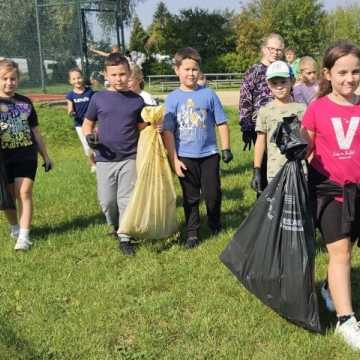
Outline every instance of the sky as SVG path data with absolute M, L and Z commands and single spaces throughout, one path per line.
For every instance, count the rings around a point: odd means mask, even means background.
M 214 10 L 223 10 L 227 9 L 231 10 L 238 11 L 242 4 L 246 4 L 248 2 L 245 0 L 241 1 L 237 0 L 168 0 L 164 0 L 165 3 L 169 11 L 174 14 L 178 13 L 179 10 L 185 8 L 191 8 L 196 7 L 205 8 L 211 11 Z M 156 7 L 160 0 L 144 0 L 138 4 L 136 8 L 136 12 L 140 19 L 144 27 L 147 28 L 151 24 L 153 15 Z M 322 0 L 323 3 L 326 9 L 332 9 L 339 5 L 346 5 L 357 2 L 354 0 Z

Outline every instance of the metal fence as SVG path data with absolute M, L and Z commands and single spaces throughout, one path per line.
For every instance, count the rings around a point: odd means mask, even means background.
M 10 58 L 18 62 L 22 76 L 21 86 L 24 90 L 33 91 L 53 92 L 64 91 L 67 87 L 68 71 L 71 67 L 78 66 L 82 69 L 87 78 L 101 69 L 104 58 L 89 50 L 93 47 L 106 52 L 110 51 L 111 45 L 117 44 L 119 46 L 124 43 L 123 25 L 120 0 L 12 0 L 0 0 L 0 57 Z

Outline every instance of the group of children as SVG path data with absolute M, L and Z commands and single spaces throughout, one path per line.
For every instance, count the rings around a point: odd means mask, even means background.
M 283 42 L 279 35 L 273 34 L 262 43 L 262 62 L 253 67 L 245 77 L 241 93 L 245 98 L 241 112 L 241 122 L 245 143 L 250 146 L 255 140 L 253 188 L 260 193 L 286 160 L 270 140 L 273 131 L 283 117 L 295 114 L 301 122 L 302 134 L 309 142 L 309 185 L 312 190 L 316 219 L 329 253 L 328 279 L 322 289 L 328 307 L 336 311 L 338 318 L 336 331 L 352 346 L 360 350 L 360 328 L 352 309 L 350 276 L 351 262 L 351 245 L 360 235 L 360 205 L 358 188 L 360 183 L 360 99 L 355 92 L 360 83 L 360 49 L 346 42 L 336 44 L 327 50 L 324 57 L 320 84 L 316 84 L 316 63 L 309 57 L 302 58 L 299 63 L 300 82 L 293 89 L 295 78 L 290 65 L 282 60 Z M 126 255 L 134 255 L 136 250 L 133 240 L 128 234 L 118 233 L 118 227 L 136 181 L 136 168 L 135 163 L 139 133 L 148 125 L 141 117 L 141 110 L 147 104 L 154 105 L 153 99 L 143 91 L 143 78 L 139 69 L 132 69 L 127 59 L 119 53 L 111 53 L 105 58 L 104 73 L 109 87 L 96 93 L 84 85 L 84 80 L 79 69 L 69 71 L 69 80 L 74 90 L 67 95 L 69 114 L 74 117 L 76 129 L 92 168 L 96 171 L 98 199 L 107 221 L 118 238 L 120 250 Z M 165 102 L 165 117 L 161 131 L 171 164 L 182 188 L 186 228 L 185 247 L 191 249 L 200 243 L 200 226 L 199 205 L 201 194 L 205 199 L 209 228 L 214 235 L 221 230 L 221 190 L 219 164 L 220 158 L 215 129 L 218 131 L 221 143 L 221 158 L 226 164 L 233 159 L 226 114 L 216 93 L 205 86 L 199 85 L 201 58 L 194 48 L 184 48 L 176 53 L 174 67 L 181 86 L 169 94 Z M 1 134 L 1 154 L 4 160 L 9 192 L 18 200 L 18 215 L 15 209 L 6 209 L 6 215 L 11 226 L 11 236 L 16 238 L 15 249 L 27 250 L 31 244 L 29 234 L 32 212 L 32 189 L 37 167 L 37 152 L 43 157 L 45 170 L 50 170 L 52 165 L 39 129 L 35 110 L 30 100 L 15 93 L 19 78 L 18 66 L 10 60 L 0 60 L 0 125 L 4 124 Z M 322 186 L 330 181 L 347 190 L 349 184 L 356 184 L 355 191 L 335 195 Z M 265 154 L 269 159 L 265 178 L 261 168 Z M 256 100 L 257 112 L 250 112 L 250 97 Z M 344 207 L 352 209 L 351 215 L 345 216 Z
M 335 331 L 354 349 L 360 349 L 360 327 L 353 310 L 351 296 L 351 252 L 353 243 L 360 240 L 360 97 L 355 93 L 360 83 L 360 49 L 349 42 L 340 42 L 327 49 L 324 56 L 320 82 L 317 84 L 317 73 L 315 60 L 307 56 L 300 60 L 300 81 L 294 86 L 296 80 L 290 65 L 284 61 L 276 60 L 264 66 L 265 83 L 271 96 L 262 99 L 266 104 L 259 107 L 255 117 L 256 140 L 254 154 L 254 173 L 250 184 L 257 193 L 261 193 L 266 182 L 270 182 L 286 161 L 285 157 L 270 139 L 281 119 L 293 114 L 298 117 L 302 135 L 308 141 L 308 150 L 307 157 L 309 165 L 307 174 L 315 222 L 320 231 L 329 254 L 328 275 L 321 288 L 321 294 L 329 311 L 336 311 L 338 320 Z M 264 155 L 268 155 L 266 179 L 263 179 L 264 173 L 261 168 Z M 266 41 L 278 41 L 277 46 L 281 48 L 281 42 L 278 36 L 272 36 Z

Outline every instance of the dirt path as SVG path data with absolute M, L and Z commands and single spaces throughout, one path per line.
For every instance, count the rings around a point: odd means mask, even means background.
M 237 108 L 238 108 L 239 102 L 239 90 L 235 90 L 233 91 L 218 91 L 216 92 L 219 97 L 221 101 L 224 106 L 234 106 Z

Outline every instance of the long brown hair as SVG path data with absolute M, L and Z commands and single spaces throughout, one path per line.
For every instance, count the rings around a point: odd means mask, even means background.
M 331 46 L 325 51 L 320 78 L 319 89 L 317 96 L 319 98 L 327 95 L 332 92 L 332 86 L 330 81 L 325 78 L 324 71 L 326 68 L 329 72 L 338 59 L 344 56 L 351 55 L 349 54 L 356 56 L 360 61 L 360 50 L 357 46 L 352 43 L 348 41 L 339 41 Z

